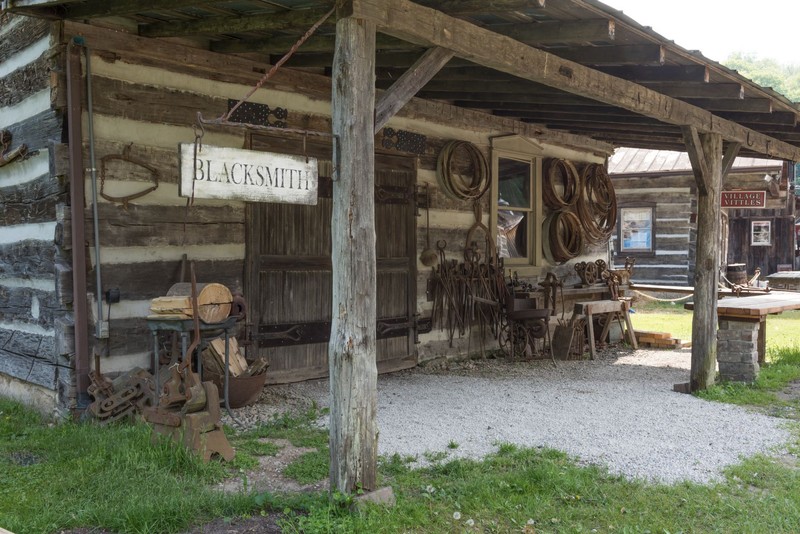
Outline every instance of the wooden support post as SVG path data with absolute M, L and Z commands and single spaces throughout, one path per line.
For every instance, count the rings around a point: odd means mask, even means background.
M 705 192 L 698 186 L 698 208 L 696 258 L 694 282 L 694 308 L 692 326 L 692 351 L 690 381 L 690 390 L 695 391 L 705 389 L 714 383 L 717 351 L 717 296 L 719 276 L 719 254 L 721 221 L 722 137 L 717 134 L 699 134 L 695 131 L 687 137 L 686 145 L 695 174 L 700 185 L 700 174 L 704 177 Z
M 335 139 L 332 223 L 332 321 L 329 352 L 331 409 L 330 414 L 330 490 L 351 494 L 360 489 L 367 491 L 376 489 L 377 439 L 376 292 L 376 249 L 374 194 L 375 24 L 371 22 L 345 16 L 337 21 L 336 42 L 332 73 L 332 120 Z

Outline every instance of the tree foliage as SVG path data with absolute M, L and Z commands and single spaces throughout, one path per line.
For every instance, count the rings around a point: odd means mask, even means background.
M 794 102 L 800 102 L 800 65 L 784 65 L 772 59 L 761 58 L 753 54 L 733 53 L 723 63 L 726 67 L 736 70 L 741 74 L 762 86 L 771 88 Z

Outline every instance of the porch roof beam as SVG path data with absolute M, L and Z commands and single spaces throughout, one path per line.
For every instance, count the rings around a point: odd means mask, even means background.
M 357 17 L 375 21 L 380 32 L 426 47 L 440 46 L 451 50 L 458 56 L 493 69 L 625 109 L 671 124 L 682 126 L 690 125 L 700 131 L 719 134 L 728 141 L 740 142 L 750 151 L 795 161 L 800 160 L 800 147 L 796 147 L 716 116 L 709 112 L 627 80 L 620 79 L 519 42 L 431 8 L 424 7 L 407 0 L 346 0 L 343 10 Z

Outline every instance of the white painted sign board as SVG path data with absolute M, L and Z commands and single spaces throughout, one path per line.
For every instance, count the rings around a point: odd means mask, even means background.
M 315 158 L 212 146 L 204 144 L 199 147 L 195 161 L 195 143 L 181 143 L 180 148 L 180 196 L 213 199 L 233 199 L 245 201 L 316 205 L 318 196 L 318 166 Z

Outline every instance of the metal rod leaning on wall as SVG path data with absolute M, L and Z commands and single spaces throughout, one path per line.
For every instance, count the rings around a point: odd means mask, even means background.
M 97 313 L 95 327 L 95 338 L 100 339 L 107 336 L 107 332 L 103 336 L 103 298 L 100 253 L 99 224 L 97 184 L 97 172 L 95 152 L 93 121 L 93 108 L 91 60 L 91 50 L 82 42 L 84 52 L 86 69 L 87 118 L 90 164 L 89 170 L 91 178 L 92 206 L 92 212 L 94 232 L 96 299 Z
M 81 101 L 81 51 L 73 41 L 68 47 L 67 74 L 67 113 L 68 139 L 70 155 L 69 167 L 70 183 L 70 206 L 72 241 L 76 247 L 72 255 L 72 275 L 74 299 L 73 305 L 75 344 L 75 368 L 77 403 L 77 408 L 81 410 L 90 404 L 87 389 L 89 385 L 88 312 L 86 297 L 86 263 L 84 250 L 81 244 L 85 242 L 84 207 L 85 203 L 84 198 L 85 191 L 82 150 Z

